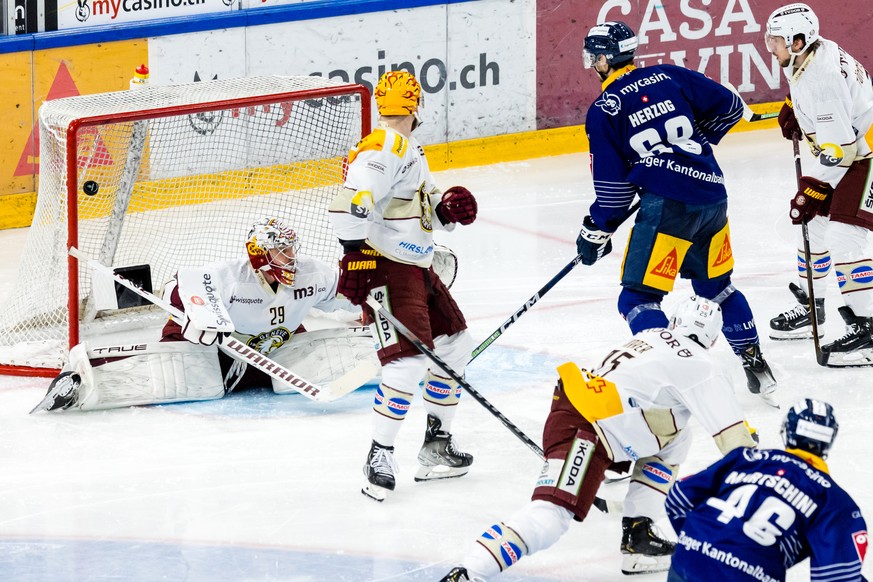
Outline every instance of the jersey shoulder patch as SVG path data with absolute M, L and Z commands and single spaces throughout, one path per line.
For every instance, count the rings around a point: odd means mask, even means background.
M 389 132 L 382 128 L 378 128 L 363 138 L 350 152 L 348 160 L 350 164 L 357 156 L 366 151 L 388 151 L 402 158 L 406 151 L 408 146 L 408 140 L 399 134 L 393 131 Z

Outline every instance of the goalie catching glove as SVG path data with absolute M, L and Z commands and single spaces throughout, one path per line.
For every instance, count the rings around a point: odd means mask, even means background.
M 583 264 L 588 265 L 592 265 L 598 260 L 612 251 L 611 233 L 600 230 L 590 215 L 584 218 L 582 227 L 576 242 L 578 255 L 581 255 Z
M 362 305 L 370 292 L 372 278 L 376 271 L 377 261 L 373 256 L 369 256 L 357 250 L 346 253 L 340 261 L 340 271 L 337 289 L 337 293 L 343 295 L 354 305 Z
M 476 219 L 478 207 L 475 198 L 469 190 L 461 186 L 454 186 L 444 192 L 441 201 L 436 207 L 436 213 L 442 224 L 459 223 L 463 225 L 469 225 Z
M 825 205 L 833 191 L 832 187 L 828 184 L 812 177 L 804 176 L 799 179 L 799 189 L 790 205 L 790 217 L 793 224 L 798 225 L 807 223 L 818 214 L 827 215 L 827 208 L 829 204 Z

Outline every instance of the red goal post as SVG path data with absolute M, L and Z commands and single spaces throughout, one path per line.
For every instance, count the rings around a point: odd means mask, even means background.
M 71 245 L 159 293 L 178 268 L 245 256 L 244 243 L 249 226 L 262 216 L 279 216 L 297 229 L 305 255 L 336 262 L 342 252 L 328 221 L 327 206 L 343 185 L 348 151 L 372 128 L 370 95 L 365 87 L 317 77 L 270 76 L 210 81 L 66 98 L 46 102 L 40 109 L 40 179 L 36 209 L 14 285 L 0 315 L 0 374 L 56 375 L 71 347 L 90 338 L 127 338 L 144 342 L 136 334 L 163 324 L 167 315 L 128 296 L 108 278 L 97 276 L 67 254 Z

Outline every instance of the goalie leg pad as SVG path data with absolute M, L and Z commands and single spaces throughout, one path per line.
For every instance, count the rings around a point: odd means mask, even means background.
M 88 348 L 85 357 L 72 351 L 70 365 L 83 378 L 77 405 L 81 410 L 95 410 L 161 403 L 207 400 L 222 398 L 226 394 L 215 346 L 204 346 L 183 342 L 160 342 L 155 343 L 111 346 Z
M 492 557 L 496 561 L 501 572 L 510 567 L 528 553 L 527 545 L 515 531 L 502 522 L 493 525 L 483 532 L 477 541 Z
M 375 349 L 375 340 L 367 327 L 326 329 L 295 334 L 290 342 L 271 353 L 269 357 L 276 362 L 315 384 L 327 385 L 363 364 L 380 369 Z M 292 388 L 273 379 L 272 384 L 274 392 L 278 394 L 297 393 Z

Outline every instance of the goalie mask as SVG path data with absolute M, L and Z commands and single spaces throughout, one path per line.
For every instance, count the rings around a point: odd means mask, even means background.
M 784 39 L 786 47 L 792 58 L 792 67 L 794 58 L 808 49 L 813 43 L 819 39 L 819 22 L 817 17 L 808 5 L 801 3 L 794 3 L 779 8 L 770 15 L 767 21 L 765 35 L 765 43 L 769 52 L 773 53 L 775 40 L 779 38 Z M 794 38 L 799 35 L 803 37 L 805 42 L 804 48 L 798 53 L 793 52 L 792 45 Z
M 798 449 L 811 453 L 825 460 L 838 432 L 838 425 L 832 406 L 826 402 L 810 398 L 806 398 L 793 406 L 788 412 L 782 424 L 781 434 L 785 448 Z
M 416 126 L 420 125 L 419 108 L 423 106 L 421 86 L 413 75 L 405 70 L 385 72 L 379 80 L 374 90 L 374 95 L 380 116 L 399 116 L 414 115 Z
M 246 248 L 251 265 L 255 270 L 268 273 L 280 283 L 289 287 L 293 285 L 296 269 L 296 255 L 299 249 L 299 244 L 296 232 L 279 219 L 267 217 L 260 220 L 253 225 L 249 232 L 246 244 Z
M 637 37 L 631 28 L 623 22 L 617 21 L 611 21 L 596 25 L 589 31 L 584 41 L 583 58 L 583 64 L 586 69 L 592 68 L 600 55 L 604 55 L 610 67 L 617 68 L 632 62 L 638 43 Z
M 688 337 L 706 349 L 711 348 L 720 335 L 722 326 L 722 311 L 718 304 L 702 297 L 691 296 L 680 303 L 676 308 L 670 321 L 670 329 L 681 335 Z

